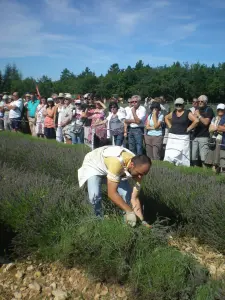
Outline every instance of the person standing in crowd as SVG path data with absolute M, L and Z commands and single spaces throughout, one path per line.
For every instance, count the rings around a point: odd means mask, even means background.
M 107 185 L 107 190 L 109 199 L 124 212 L 126 222 L 132 226 L 135 226 L 137 221 L 137 217 L 145 224 L 140 201 L 138 196 L 140 188 L 140 183 L 144 175 L 148 174 L 151 166 L 151 159 L 144 155 L 135 156 L 135 154 L 125 148 L 117 146 L 104 146 L 89 152 L 85 157 L 82 166 L 78 171 L 78 176 L 79 186 L 82 187 L 87 180 L 89 200 L 93 206 L 96 216 L 103 217 L 102 204 L 102 184 L 106 179 Z M 134 187 L 132 189 L 128 181 L 128 177 L 134 179 Z
M 39 138 L 40 137 L 44 138 L 44 122 L 45 118 L 44 113 L 46 109 L 46 107 L 47 101 L 45 97 L 41 97 L 41 99 L 40 103 L 37 107 L 35 115 L 35 116 L 36 129 L 35 127 L 36 134 Z
M 199 164 L 199 158 L 200 158 L 202 166 L 206 167 L 205 161 L 209 151 L 209 144 L 208 146 L 209 138 L 209 128 L 212 118 L 213 120 L 214 114 L 212 108 L 207 105 L 208 101 L 208 97 L 204 95 L 201 95 L 198 99 L 198 109 L 196 109 L 194 115 L 198 118 L 199 122 L 197 127 L 195 129 L 193 134 L 192 151 L 192 162 L 193 166 L 198 166 Z
M 26 109 L 29 102 L 31 99 L 31 95 L 28 93 L 26 93 L 24 99 L 25 97 L 24 102 L 24 107 L 26 107 Z
M 109 105 L 109 115 L 107 118 L 107 138 L 112 138 L 112 141 L 113 145 L 120 146 L 124 145 L 123 144 L 124 136 L 124 123 L 126 116 L 125 110 L 124 109 L 120 110 L 118 104 L 115 102 L 111 102 Z
M 92 121 L 91 122 L 91 128 L 90 132 L 91 136 L 89 139 L 91 138 L 92 142 L 92 149 L 94 149 L 102 146 L 105 145 L 107 138 L 107 133 L 106 126 L 105 122 L 101 122 L 105 120 L 105 112 L 106 106 L 100 101 L 96 101 L 95 104 L 95 109 L 88 111 L 88 114 L 91 113 L 91 116 L 89 117 Z
M 83 144 L 84 142 L 84 125 L 86 117 L 86 112 L 84 111 L 83 110 L 81 106 L 81 100 L 77 99 L 76 101 L 75 99 L 75 108 L 73 111 L 73 122 L 72 139 L 72 144 Z
M 59 93 L 58 98 L 58 102 L 55 108 L 55 114 L 54 119 L 56 131 L 56 141 L 58 142 L 62 142 L 64 141 L 63 136 L 61 124 L 62 120 L 62 114 L 65 108 L 64 102 L 65 98 L 63 97 L 65 97 L 64 93 Z
M 143 142 L 144 126 L 146 115 L 146 111 L 145 107 L 140 105 L 141 97 L 138 95 L 133 95 L 130 101 L 132 107 L 128 112 L 126 118 L 125 123 L 130 126 L 128 138 L 129 148 L 132 152 L 138 155 L 144 154 L 143 153 Z
M 217 131 L 222 133 L 222 139 L 220 147 L 220 173 L 223 175 L 225 175 L 225 114 L 224 114 L 221 119 L 217 128 Z
M 162 124 L 164 120 L 164 116 L 161 112 L 161 108 L 160 103 L 154 101 L 151 105 L 150 109 L 150 113 L 147 120 L 146 129 L 145 141 L 146 147 L 147 156 L 153 160 L 160 160 L 162 151 L 163 141 L 162 128 Z
M 30 129 L 32 136 L 36 136 L 35 120 L 35 116 L 36 110 L 40 102 L 39 100 L 35 98 L 34 94 L 31 94 L 31 98 L 29 102 L 28 100 L 27 107 L 27 117 L 29 124 Z
M 192 104 L 192 108 L 191 106 L 190 110 L 194 115 L 195 112 L 198 108 L 198 99 L 197 98 L 193 98 Z
M 0 104 L 0 131 L 3 131 L 4 129 L 4 115 L 5 111 L 4 109 L 4 105 L 6 102 L 8 98 L 8 97 L 9 96 L 5 95 L 2 97 L 1 95 Z
M 209 130 L 211 137 L 209 141 L 209 151 L 205 161 L 206 166 L 211 166 L 213 171 L 217 173 L 219 173 L 220 159 L 220 145 L 222 141 L 222 132 L 218 132 L 218 126 L 225 112 L 225 105 L 221 103 L 222 104 L 217 105 L 217 116 L 213 118 L 210 125 Z
M 43 111 L 44 118 L 45 116 L 44 123 L 44 133 L 46 138 L 49 139 L 55 139 L 56 136 L 55 131 L 54 117 L 55 111 L 55 107 L 54 102 L 52 98 L 48 98 L 47 100 L 47 104 L 46 109 L 47 110 Z
M 9 130 L 10 132 L 12 128 L 11 127 L 11 123 L 9 117 L 9 109 L 4 105 L 4 130 Z M 6 96 L 8 95 L 4 95 L 3 98 L 4 104 L 9 104 L 11 103 L 12 99 L 12 95 Z
M 64 108 L 64 109 L 62 113 L 61 122 L 62 131 L 64 140 L 65 140 L 66 144 L 72 144 L 72 133 L 73 127 L 71 123 L 72 123 L 73 115 L 73 110 L 74 108 L 72 102 L 71 104 L 72 98 L 71 94 L 67 93 L 66 95 L 65 93 Z
M 169 129 L 169 133 L 165 153 L 164 161 L 167 161 L 173 163 L 178 166 L 190 166 L 190 131 L 198 125 L 198 120 L 190 111 L 185 109 L 184 99 L 180 98 L 177 98 L 174 104 L 176 109 L 165 117 L 165 121 Z
M 19 98 L 19 96 L 18 92 L 14 92 L 12 96 L 13 101 L 11 103 L 5 104 L 5 109 L 8 109 L 9 111 L 9 116 L 11 127 L 13 132 L 17 132 L 21 130 L 21 120 L 23 108 L 23 102 L 21 98 Z

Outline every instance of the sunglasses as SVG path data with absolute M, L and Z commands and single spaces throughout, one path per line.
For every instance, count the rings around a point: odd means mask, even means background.
M 198 103 L 205 103 L 205 101 L 198 101 Z
M 130 103 L 134 104 L 138 103 L 138 101 L 131 101 Z
M 180 107 L 184 105 L 182 104 L 175 104 L 176 107 Z

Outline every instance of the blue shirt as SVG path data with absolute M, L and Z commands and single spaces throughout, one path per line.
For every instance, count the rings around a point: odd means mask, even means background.
M 28 112 L 28 116 L 32 118 L 36 117 L 35 116 L 36 111 L 38 104 L 39 106 L 40 101 L 38 100 L 30 101 L 32 100 L 30 100 L 27 105 Z
M 219 125 L 224 126 L 225 124 L 225 114 L 221 119 L 219 123 Z M 225 132 L 223 132 L 222 137 L 222 144 L 225 145 Z M 221 150 L 225 150 L 225 146 L 221 146 Z
M 147 131 L 147 135 L 152 136 L 162 136 L 162 127 L 160 124 L 159 128 L 151 130 L 149 130 Z M 152 119 L 152 114 L 149 115 L 147 120 L 148 120 L 151 127 L 154 126 L 153 117 Z M 163 122 L 164 120 L 164 115 L 161 113 L 159 113 L 158 118 L 158 122 Z

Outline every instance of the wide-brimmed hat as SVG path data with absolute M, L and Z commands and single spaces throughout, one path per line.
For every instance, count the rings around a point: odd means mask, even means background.
M 59 93 L 58 98 L 64 98 L 65 97 L 64 93 Z
M 72 95 L 70 93 L 66 93 L 64 97 L 66 98 L 64 99 L 72 99 Z

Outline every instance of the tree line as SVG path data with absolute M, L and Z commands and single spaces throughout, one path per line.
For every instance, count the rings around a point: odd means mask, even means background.
M 149 96 L 154 97 L 162 95 L 166 97 L 168 101 L 172 101 L 178 97 L 182 97 L 186 100 L 190 100 L 194 97 L 205 94 L 209 97 L 209 101 L 213 103 L 225 102 L 225 63 L 219 63 L 216 67 L 215 65 L 209 66 L 200 63 L 192 64 L 175 62 L 170 66 L 151 67 L 149 64 L 145 65 L 141 60 L 136 63 L 135 67 L 128 66 L 126 69 L 121 69 L 117 63 L 111 65 L 106 74 L 98 76 L 87 67 L 84 71 L 77 75 L 66 68 L 61 72 L 60 79 L 55 81 L 45 75 L 36 80 L 32 77 L 23 78 L 21 73 L 15 64 L 8 64 L 3 71 L 0 71 L 0 92 L 8 92 L 17 91 L 21 94 L 35 91 L 35 85 L 38 84 L 41 95 L 48 96 L 52 93 L 66 92 L 77 95 L 78 94 L 93 93 L 96 97 L 105 98 L 109 98 L 116 95 L 125 99 L 129 98 L 132 94 L 139 94 L 143 97 Z

